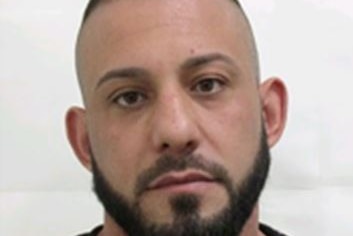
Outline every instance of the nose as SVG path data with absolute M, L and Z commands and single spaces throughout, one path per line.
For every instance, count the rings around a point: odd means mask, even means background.
M 192 102 L 184 97 L 170 94 L 160 98 L 153 117 L 153 124 L 151 128 L 153 144 L 159 153 L 164 154 L 187 155 L 193 152 L 199 144 L 199 131 L 196 117 Z

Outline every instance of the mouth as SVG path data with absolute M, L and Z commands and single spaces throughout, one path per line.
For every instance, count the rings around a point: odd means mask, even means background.
M 147 190 L 151 191 L 154 190 L 166 190 L 185 191 L 189 190 L 190 191 L 195 191 L 199 187 L 204 187 L 208 185 L 216 182 L 216 180 L 206 173 L 198 171 L 187 171 L 183 172 L 172 172 L 161 176 L 155 180 L 148 186 Z

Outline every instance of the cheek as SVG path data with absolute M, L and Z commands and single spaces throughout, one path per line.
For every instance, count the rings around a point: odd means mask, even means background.
M 206 116 L 208 120 L 204 122 L 208 125 L 204 132 L 207 133 L 207 139 L 217 156 L 222 158 L 221 162 L 228 170 L 230 175 L 239 182 L 246 176 L 253 163 L 258 150 L 261 131 L 261 123 L 260 110 L 255 98 L 254 99 L 249 96 L 240 97 L 233 99 L 222 107 L 216 112 L 212 112 Z
M 143 135 L 141 135 L 141 128 L 139 133 L 135 132 L 136 128 L 124 125 L 121 125 L 121 122 L 112 122 L 106 119 L 102 122 L 95 121 L 96 126 L 92 129 L 91 142 L 92 147 L 97 163 L 107 179 L 115 190 L 120 192 L 127 198 L 132 199 L 134 191 L 135 183 L 138 174 L 144 166 L 141 159 L 144 142 L 143 141 Z

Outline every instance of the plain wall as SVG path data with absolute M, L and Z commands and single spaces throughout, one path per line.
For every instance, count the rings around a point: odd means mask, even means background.
M 290 97 L 288 124 L 281 142 L 272 150 L 273 162 L 270 178 L 261 200 L 261 220 L 292 235 L 350 236 L 353 232 L 353 156 L 353 91 L 353 1 L 347 0 L 243 0 L 243 4 L 253 25 L 259 48 L 263 80 L 273 75 L 283 78 L 288 88 Z M 86 1 L 0 0 L 0 235 L 20 236 L 58 235 L 74 235 L 88 230 L 102 222 L 102 210 L 91 190 L 91 177 L 75 158 L 66 139 L 64 123 L 65 111 L 72 105 L 80 105 L 81 101 L 74 68 L 74 45 L 81 17 Z

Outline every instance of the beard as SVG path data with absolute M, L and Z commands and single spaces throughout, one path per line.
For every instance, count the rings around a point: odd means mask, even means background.
M 267 178 L 270 164 L 270 155 L 265 133 L 263 130 L 259 147 L 253 165 L 245 178 L 238 186 L 232 181 L 224 167 L 216 163 L 207 160 L 201 156 L 197 155 L 189 155 L 180 157 L 170 156 L 163 156 L 156 161 L 155 165 L 145 171 L 138 177 L 135 189 L 135 201 L 131 203 L 120 193 L 114 189 L 98 167 L 93 154 L 92 158 L 93 186 L 96 194 L 99 200 L 104 206 L 105 210 L 120 227 L 130 236 L 203 236 L 207 235 L 214 236 L 236 236 L 240 234 L 244 225 L 250 216 L 258 200 Z M 182 171 L 190 168 L 203 171 L 209 174 L 220 184 L 226 189 L 229 201 L 227 205 L 210 217 L 200 217 L 200 200 L 198 196 L 192 193 L 178 194 L 170 198 L 169 201 L 173 214 L 173 221 L 170 223 L 152 223 L 142 212 L 139 200 L 151 182 L 163 174 L 173 171 Z

